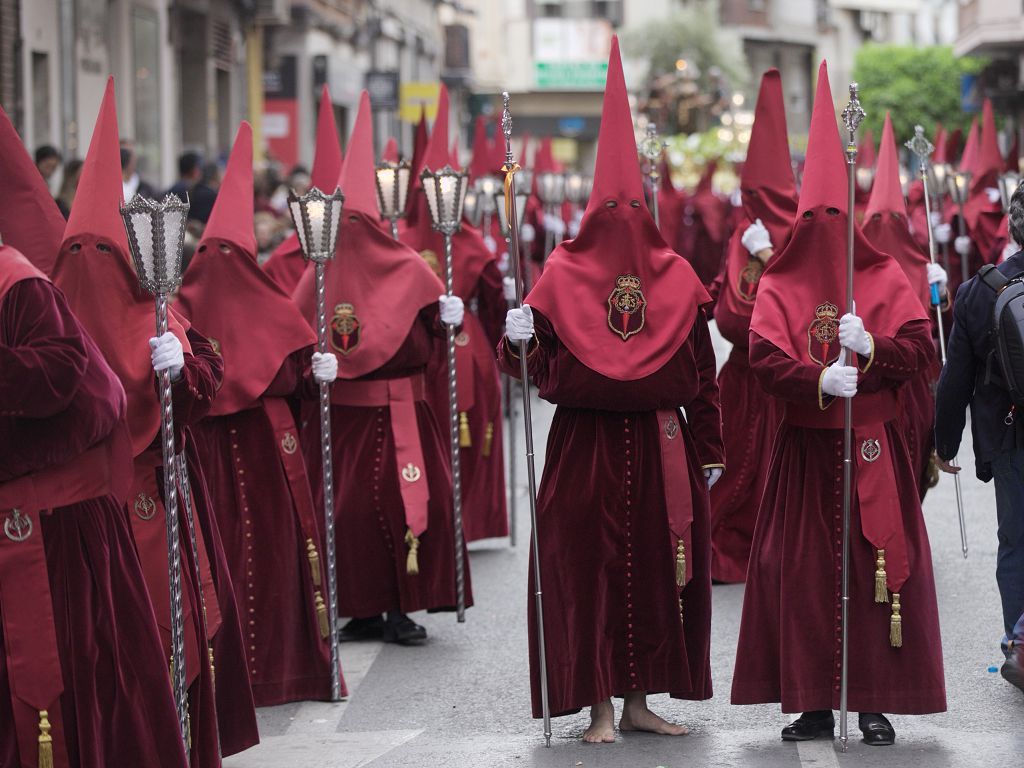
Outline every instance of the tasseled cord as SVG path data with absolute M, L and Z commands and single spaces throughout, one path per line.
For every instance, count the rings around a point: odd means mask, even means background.
M 307 539 L 307 556 L 310 568 L 312 582 L 315 587 L 319 588 L 321 585 L 321 576 L 319 555 L 315 545 L 312 539 Z
M 893 593 L 892 598 L 892 613 L 890 621 L 890 643 L 893 648 L 901 648 L 903 644 L 902 635 L 902 618 L 900 614 L 901 609 L 899 593 Z
M 884 549 L 878 549 L 876 562 L 874 599 L 876 603 L 889 603 L 889 596 L 887 586 L 886 562 Z
M 484 441 L 481 451 L 483 457 L 490 457 L 492 452 L 494 432 L 494 425 L 493 421 L 489 421 L 486 426 L 485 430 Z
M 413 576 L 419 574 L 418 551 L 420 543 L 419 539 L 414 535 L 410 528 L 406 531 L 405 542 L 408 547 L 407 562 L 406 567 L 407 575 Z
M 460 448 L 468 448 L 472 447 L 472 442 L 467 413 L 462 411 L 459 416 L 459 444 Z
M 677 585 L 680 589 L 686 586 L 686 556 L 684 540 L 680 538 L 677 543 L 676 558 L 676 581 Z
M 39 734 L 38 741 L 39 747 L 38 764 L 38 768 L 53 768 L 54 764 L 53 755 L 53 739 L 50 733 L 51 725 L 48 719 L 48 710 L 40 710 L 39 715 Z
M 320 591 L 316 590 L 314 594 L 314 601 L 318 622 L 320 634 L 322 639 L 328 639 L 330 636 L 330 628 L 328 618 L 328 610 Z

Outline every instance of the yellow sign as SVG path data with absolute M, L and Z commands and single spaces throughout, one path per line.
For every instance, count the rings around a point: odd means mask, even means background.
M 420 120 L 421 114 L 425 109 L 427 118 L 432 121 L 436 118 L 440 86 L 439 82 L 401 82 L 400 87 L 400 119 L 406 122 L 416 123 Z

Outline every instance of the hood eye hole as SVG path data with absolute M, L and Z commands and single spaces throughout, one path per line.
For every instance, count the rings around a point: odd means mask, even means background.
M 882 219 L 882 215 L 880 213 L 876 213 L 872 215 L 872 220 L 875 221 L 879 221 Z
M 231 247 L 226 244 L 220 244 L 219 246 L 219 250 L 223 253 L 228 255 L 231 251 Z
M 605 206 L 610 209 L 613 209 L 617 207 L 617 201 L 613 200 L 610 200 L 606 201 Z
M 832 207 L 826 208 L 826 213 L 831 216 L 838 216 L 840 212 L 838 208 Z
M 205 253 L 208 247 L 205 243 L 198 248 L 198 252 L 201 253 Z
M 806 211 L 802 214 L 802 218 L 805 220 L 809 220 L 813 218 L 814 216 L 814 212 L 810 210 L 807 211 Z
M 358 217 L 355 215 L 349 215 L 347 220 L 351 223 L 355 223 L 358 222 Z
M 81 251 L 82 247 L 80 243 L 73 243 L 69 249 L 71 253 L 77 253 Z
M 102 252 L 107 253 L 111 252 L 112 250 L 110 246 L 104 243 L 97 243 L 96 247 L 98 251 Z
M 751 189 L 744 190 L 746 194 L 751 197 L 758 197 L 759 193 L 756 189 L 751 188 Z
M 640 202 L 637 200 L 631 200 L 630 202 L 630 206 L 634 208 L 640 208 Z

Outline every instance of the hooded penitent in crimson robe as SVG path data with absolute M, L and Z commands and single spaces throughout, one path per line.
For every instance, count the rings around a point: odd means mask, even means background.
M 899 160 L 891 121 L 887 113 L 884 124 L 876 173 L 862 228 L 865 237 L 872 246 L 895 259 L 903 270 L 915 294 L 933 322 L 935 317 L 932 305 L 927 273 L 928 258 L 911 236 L 899 175 Z M 930 485 L 929 468 L 934 442 L 934 388 L 938 378 L 940 363 L 937 349 L 933 346 L 928 364 L 899 390 L 900 404 L 899 421 L 910 451 L 911 459 L 922 500 Z
M 214 208 L 179 292 L 177 309 L 207 334 L 224 361 L 225 378 L 208 417 L 193 427 L 239 603 L 248 610 L 244 620 L 248 664 L 255 705 L 267 706 L 307 699 L 331 699 L 330 646 L 320 630 L 328 624 L 320 543 L 321 522 L 315 509 L 289 398 L 295 396 L 313 397 L 317 391 L 308 366 L 316 336 L 290 297 L 256 266 L 252 206 L 252 127 L 241 124 Z
M 708 163 L 694 192 L 686 204 L 684 215 L 684 224 L 679 232 L 679 242 L 674 245 L 689 261 L 704 286 L 710 286 L 718 275 L 723 263 L 725 248 L 728 239 L 727 224 L 728 203 L 717 196 L 712 187 L 712 179 L 717 167 L 717 160 Z
M 339 358 L 338 378 L 331 386 L 331 414 L 339 614 L 362 619 L 395 609 L 404 613 L 452 608 L 456 603 L 451 481 L 448 442 L 426 400 L 425 370 L 444 333 L 436 307 L 443 286 L 416 252 L 395 240 L 380 225 L 376 207 L 370 104 L 364 91 L 339 184 L 346 194 L 335 258 L 326 265 L 326 298 L 329 315 L 329 350 Z M 318 407 L 307 406 L 302 441 L 318 510 L 322 508 L 321 456 Z M 313 271 L 301 280 L 294 296 L 308 322 L 316 321 Z M 472 604 L 468 557 L 466 561 L 466 605 Z
M 821 382 L 827 366 L 839 359 L 838 325 L 845 297 L 845 246 L 849 211 L 843 152 L 824 62 L 819 72 L 798 214 L 789 243 L 770 263 L 761 279 L 751 325 L 750 368 L 770 395 L 785 401 L 785 414 L 775 443 L 749 561 L 732 694 L 733 704 L 781 702 L 783 712 L 838 709 L 840 696 L 844 404 L 822 392 Z M 857 229 L 855 233 L 855 296 L 858 313 L 873 341 L 871 354 L 850 361 L 859 368 L 858 394 L 853 400 L 853 454 L 849 576 L 849 706 L 852 711 L 915 714 L 944 711 L 945 699 L 940 634 L 930 550 L 907 445 L 898 420 L 900 386 L 923 370 L 932 353 L 930 328 L 921 302 L 895 259 L 874 249 Z
M 538 536 L 551 713 L 560 716 L 629 692 L 670 693 L 673 697 L 700 700 L 712 696 L 709 656 L 711 598 L 707 487 L 701 468 L 723 465 L 714 355 L 702 306 L 710 300 L 690 266 L 664 243 L 645 204 L 617 38 L 613 38 L 598 146 L 593 191 L 577 237 L 556 248 L 526 302 L 532 306 L 537 338 L 529 344 L 529 370 L 541 397 L 556 404 L 538 497 Z M 542 716 L 536 648 L 538 615 L 529 600 L 531 671 L 534 717 Z M 498 350 L 502 366 L 512 376 L 520 371 L 519 347 L 503 340 Z
M 315 187 L 328 194 L 332 193 L 342 164 L 342 156 L 333 106 L 328 88 L 325 84 L 321 92 L 316 135 L 316 145 L 310 180 L 311 187 Z M 302 252 L 297 234 L 291 233 L 274 251 L 261 268 L 288 294 L 292 292 L 306 270 L 307 262 Z
M 148 340 L 156 331 L 152 297 L 142 292 L 131 266 L 126 232 L 118 212 L 121 196 L 119 145 L 112 79 L 108 85 L 81 176 L 78 199 L 68 222 L 54 271 L 54 280 L 124 386 L 134 462 L 134 477 L 127 509 L 162 638 L 169 652 L 170 632 L 167 550 L 162 492 L 161 421 L 157 379 L 152 368 Z M 258 742 L 238 607 L 204 478 L 188 428 L 207 414 L 224 374 L 221 361 L 207 341 L 170 308 L 169 328 L 182 342 L 185 363 L 180 378 L 171 386 L 177 453 L 187 463 L 190 484 L 178 483 L 185 626 L 186 671 L 189 693 L 193 766 L 218 765 L 218 731 L 221 754 L 230 755 Z M 197 547 L 193 550 L 190 528 L 194 530 Z M 192 512 L 183 500 L 191 498 Z
M 476 230 L 464 226 L 452 238 L 454 293 L 465 301 L 465 318 L 456 338 L 456 361 L 461 460 L 463 526 L 466 541 L 508 535 L 505 489 L 501 400 L 501 382 L 493 351 L 502 333 L 506 308 L 497 260 Z M 400 232 L 401 241 L 419 253 L 439 277 L 443 277 L 445 266 L 444 237 L 432 228 L 425 193 L 421 187 L 410 193 L 415 195 L 416 214 Z M 449 403 L 445 339 L 439 339 L 439 353 L 431 357 L 426 377 L 427 399 L 447 434 Z M 434 170 L 457 164 L 448 150 L 447 90 L 442 86 L 441 104 L 423 161 L 425 167 Z
M 0 536 L 0 726 L 0 766 L 37 768 L 45 758 L 40 746 L 41 724 L 51 737 L 52 765 L 58 768 L 124 765 L 184 768 L 186 761 L 168 678 L 167 663 L 122 502 L 132 475 L 123 388 L 59 291 L 16 250 L 0 244 L 0 516 L 6 535 Z M 26 235 L 21 229 L 39 224 L 39 219 L 25 219 L 22 225 L 10 221 L 11 234 Z M 25 200 L 23 192 L 12 192 L 5 204 L 18 208 Z M 54 204 L 48 196 L 32 203 L 38 210 Z M 5 144 L 5 151 L 25 151 Z
M 734 346 L 718 377 L 722 406 L 722 429 L 729 469 L 711 490 L 712 579 L 732 583 L 744 581 L 758 507 L 764 487 L 773 442 L 781 417 L 781 402 L 767 395 L 751 374 L 748 362 L 749 325 L 763 264 L 742 245 L 742 234 L 758 219 L 769 231 L 774 252 L 779 253 L 788 241 L 796 213 L 797 197 L 789 151 L 781 81 L 778 71 L 773 68 L 763 75 L 747 157 L 741 176 L 742 217 L 729 242 L 724 268 L 712 294 L 718 293 L 714 313 L 719 332 Z

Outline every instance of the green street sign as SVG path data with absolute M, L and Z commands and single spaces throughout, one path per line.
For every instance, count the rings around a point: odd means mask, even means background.
M 544 62 L 535 62 L 535 81 L 537 89 L 566 90 L 594 90 L 599 91 L 604 89 L 607 75 L 607 62 L 603 61 L 579 62 Z

